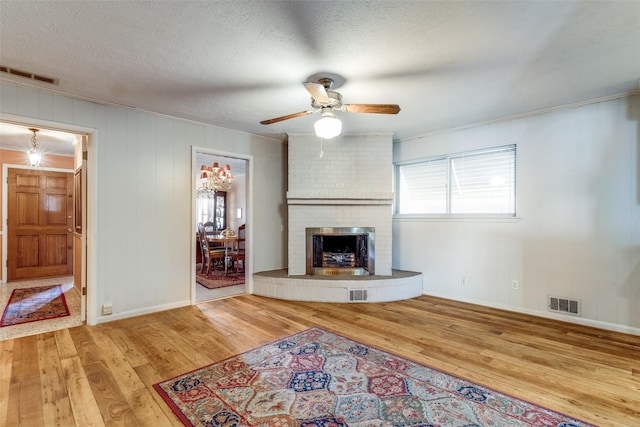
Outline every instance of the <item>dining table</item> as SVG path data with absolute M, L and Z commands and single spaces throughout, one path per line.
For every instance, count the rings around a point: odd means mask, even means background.
M 229 258 L 229 251 L 235 249 L 237 245 L 238 239 L 238 235 L 231 235 L 217 234 L 207 233 L 206 235 L 208 242 L 215 243 L 220 243 L 224 244 L 225 250 L 225 276 L 227 273 L 227 269 Z

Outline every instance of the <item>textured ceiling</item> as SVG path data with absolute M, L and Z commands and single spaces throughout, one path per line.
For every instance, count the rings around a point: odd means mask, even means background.
M 264 126 L 259 121 L 309 109 L 311 101 L 301 82 L 324 71 L 338 76 L 344 103 L 398 103 L 402 109 L 398 116 L 340 113 L 344 132 L 393 132 L 397 139 L 638 90 L 640 71 L 640 1 L 486 1 L 262 1 L 64 2 L 0 1 L 0 64 L 60 79 L 57 87 L 0 72 L 2 79 L 48 88 L 78 97 L 128 106 L 282 139 L 286 133 L 311 133 L 318 114 Z
M 39 150 L 46 154 L 52 154 L 69 156 L 74 154 L 76 140 L 76 135 L 70 133 L 57 131 L 50 129 L 42 129 L 38 128 L 36 135 L 36 142 Z M 26 152 L 32 148 L 32 142 L 33 132 L 29 130 L 30 126 L 17 125 L 12 123 L 0 122 L 0 148 L 22 151 Z

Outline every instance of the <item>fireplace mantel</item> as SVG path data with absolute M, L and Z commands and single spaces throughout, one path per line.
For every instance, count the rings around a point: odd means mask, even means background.
M 394 192 L 357 192 L 335 191 L 289 191 L 287 194 L 287 203 L 290 205 L 393 205 Z

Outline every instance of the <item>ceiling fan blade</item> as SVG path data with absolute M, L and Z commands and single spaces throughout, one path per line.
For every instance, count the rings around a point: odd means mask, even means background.
M 314 110 L 307 110 L 309 111 L 304 111 L 283 116 L 267 120 L 261 121 L 260 123 L 264 125 L 272 124 L 278 122 L 303 116 L 311 114 L 315 112 Z
M 303 84 L 314 100 L 319 104 L 323 105 L 328 104 L 331 100 L 323 84 L 312 82 L 304 82 Z
M 396 104 L 346 104 L 341 107 L 342 111 L 354 113 L 366 113 L 389 114 L 398 114 L 401 108 Z

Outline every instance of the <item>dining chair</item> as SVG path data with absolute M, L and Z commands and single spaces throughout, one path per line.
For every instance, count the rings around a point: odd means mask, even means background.
M 245 258 L 246 248 L 245 231 L 246 224 L 242 224 L 238 230 L 236 247 L 235 256 L 235 260 L 236 272 L 239 272 L 239 268 L 240 262 L 242 265 L 242 271 L 244 272 L 246 271 L 245 266 Z
M 207 234 L 215 234 L 216 232 L 215 224 L 212 222 L 210 221 L 208 221 L 203 224 L 204 232 Z
M 214 268 L 216 260 L 221 262 L 225 267 L 226 272 L 225 257 L 225 247 L 219 249 L 213 248 L 208 244 L 208 240 L 206 236 L 202 236 L 198 231 L 197 238 L 201 248 L 202 258 L 202 264 L 201 273 L 204 273 L 206 264 L 206 274 L 208 278 L 212 269 Z

